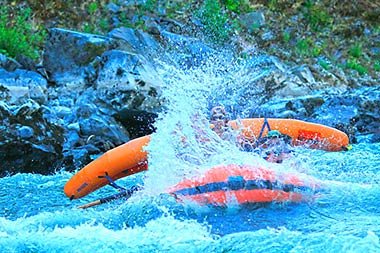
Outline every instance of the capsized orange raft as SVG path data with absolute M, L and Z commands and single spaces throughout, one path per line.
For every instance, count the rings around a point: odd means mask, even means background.
M 340 151 L 347 150 L 349 145 L 349 140 L 347 134 L 337 129 L 327 126 L 315 123 L 306 122 L 301 120 L 291 119 L 286 119 L 257 118 L 253 119 L 246 119 L 232 120 L 227 123 L 235 130 L 241 130 L 242 134 L 247 137 L 256 140 L 267 135 L 269 129 L 272 130 L 277 130 L 284 134 L 289 135 L 292 139 L 292 145 L 297 146 L 304 146 L 308 148 L 325 150 L 328 151 Z M 260 135 L 260 131 L 263 131 L 261 136 Z
M 315 179 L 309 176 L 303 174 L 279 173 L 271 169 L 258 166 L 246 165 L 223 165 L 215 167 L 205 172 L 202 176 L 192 179 L 186 179 L 169 189 L 169 193 L 181 201 L 188 200 L 194 201 L 202 205 L 208 204 L 222 206 L 233 203 L 239 204 L 252 203 L 283 202 L 304 202 L 313 200 L 320 191 L 322 191 L 320 183 Z
M 114 181 L 121 178 L 146 170 L 148 169 L 147 156 L 147 152 L 143 150 L 150 140 L 150 136 L 146 136 L 134 139 L 105 153 L 101 156 L 86 166 L 72 177 L 66 184 L 64 188 L 65 195 L 72 199 L 80 198 L 110 183 L 110 179 Z
M 143 149 L 150 142 L 150 136 L 145 136 L 130 141 L 107 152 L 86 166 L 71 178 L 66 184 L 64 188 L 65 194 L 71 199 L 80 198 L 110 183 L 110 179 L 114 181 L 120 178 L 146 170 L 148 169 L 147 152 Z M 340 151 L 349 145 L 348 138 L 346 134 L 336 129 L 322 125 L 291 119 L 267 119 L 268 124 L 272 130 L 277 130 L 292 137 L 294 145 L 298 145 L 307 144 L 309 148 L 316 148 L 331 151 Z M 230 121 L 229 123 L 233 129 L 241 129 L 242 133 L 248 137 L 259 138 L 261 129 L 262 129 L 265 121 L 262 117 L 261 119 L 245 119 Z M 264 129 L 262 137 L 266 136 L 268 130 Z
M 349 145 L 349 138 L 345 133 L 337 129 L 320 124 L 307 122 L 295 119 L 255 118 L 249 119 L 242 119 L 229 121 L 228 124 L 234 129 L 241 130 L 243 135 L 256 140 L 261 137 L 265 137 L 268 133 L 268 129 L 273 130 L 277 130 L 284 134 L 289 135 L 292 139 L 292 145 L 297 146 L 303 146 L 314 149 L 319 149 L 329 151 L 340 151 L 347 150 Z M 259 135 L 263 129 L 262 136 Z

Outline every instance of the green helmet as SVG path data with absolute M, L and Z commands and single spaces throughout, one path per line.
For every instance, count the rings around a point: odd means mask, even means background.
M 267 137 L 280 137 L 282 135 L 280 131 L 276 130 L 272 130 L 268 132 L 266 136 Z
M 273 138 L 277 138 L 281 139 L 287 143 L 288 144 L 289 144 L 293 141 L 292 140 L 291 136 L 284 134 L 277 130 L 270 130 L 265 137 L 258 141 L 261 143 L 264 143 L 269 140 Z

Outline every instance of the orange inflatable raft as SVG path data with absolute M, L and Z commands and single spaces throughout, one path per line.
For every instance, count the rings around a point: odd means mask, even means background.
M 169 193 L 181 201 L 188 200 L 194 201 L 202 205 L 212 204 L 210 205 L 222 206 L 233 203 L 239 204 L 252 203 L 283 202 L 301 202 L 313 200 L 321 189 L 320 185 L 314 178 L 304 175 L 289 174 L 282 174 L 268 168 L 249 165 L 235 165 L 224 165 L 215 167 L 205 172 L 202 176 L 192 179 L 187 179 L 169 189 Z
M 234 130 L 241 130 L 243 135 L 249 138 L 256 140 L 261 137 L 265 137 L 269 130 L 277 130 L 284 134 L 289 135 L 292 139 L 292 145 L 297 146 L 303 146 L 314 149 L 319 149 L 329 151 L 338 151 L 347 150 L 349 145 L 349 137 L 343 132 L 334 128 L 315 123 L 311 123 L 299 120 L 292 119 L 256 118 L 250 119 L 242 119 L 230 121 L 228 123 Z M 259 135 L 262 130 L 261 136 Z
M 150 140 L 150 136 L 145 136 L 134 139 L 105 153 L 101 156 L 86 166 L 72 177 L 66 184 L 64 188 L 64 193 L 71 199 L 75 199 L 80 198 L 110 183 L 110 181 L 107 177 L 114 181 L 120 178 L 134 174 L 148 169 L 147 157 L 147 152 L 143 150 Z
M 86 166 L 71 178 L 66 184 L 64 188 L 65 194 L 71 199 L 75 199 L 80 198 L 120 178 L 146 170 L 148 169 L 147 152 L 143 150 L 150 140 L 150 136 L 145 136 L 130 141 L 105 153 L 100 157 Z M 267 122 L 272 130 L 278 130 L 282 133 L 291 136 L 294 145 L 302 145 L 306 144 L 310 148 L 316 148 L 331 151 L 337 151 L 344 150 L 348 144 L 348 138 L 346 134 L 336 129 L 322 125 L 291 119 L 267 119 Z M 266 121 L 263 119 L 242 119 L 228 122 L 233 129 L 241 130 L 243 134 L 249 138 L 259 138 L 261 129 L 263 130 L 262 137 L 266 136 L 268 129 L 263 127 Z

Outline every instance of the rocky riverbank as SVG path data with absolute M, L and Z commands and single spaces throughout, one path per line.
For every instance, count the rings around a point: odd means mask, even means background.
M 165 110 L 165 101 L 160 95 L 161 83 L 156 79 L 155 66 L 157 59 L 177 65 L 179 58 L 183 68 L 196 68 L 213 56 L 218 57 L 222 51 L 219 47 L 198 37 L 191 37 L 188 32 L 177 32 L 172 28 L 183 23 L 172 20 L 151 23 L 146 30 L 122 27 L 116 28 L 103 36 L 59 28 L 50 28 L 42 60 L 39 65 L 23 58 L 13 59 L 0 54 L 0 105 L 1 131 L 0 140 L 1 176 L 22 172 L 48 174 L 60 169 L 73 170 L 81 167 L 91 161 L 93 155 L 98 155 L 133 138 L 154 132 L 153 123 L 159 112 Z M 340 68 L 325 68 L 321 65 L 298 60 L 290 61 L 278 54 L 259 47 L 260 43 L 246 45 L 239 35 L 239 46 L 223 47 L 223 54 L 247 62 L 245 71 L 265 69 L 265 74 L 249 82 L 244 101 L 237 106 L 225 104 L 234 116 L 257 117 L 290 117 L 321 123 L 338 128 L 348 133 L 352 142 L 380 142 L 380 98 L 379 71 L 361 75 L 356 71 L 345 72 Z M 245 17 L 245 23 L 263 21 L 265 14 L 256 11 Z M 269 43 L 270 39 L 263 33 L 260 37 Z M 372 34 L 372 39 L 380 39 L 379 35 Z M 173 61 L 170 55 L 176 55 L 177 61 Z M 182 31 L 189 31 L 189 27 L 183 27 Z

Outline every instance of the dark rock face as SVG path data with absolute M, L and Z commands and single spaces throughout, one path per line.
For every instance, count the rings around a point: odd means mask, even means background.
M 86 69 L 89 63 L 106 51 L 110 50 L 116 47 L 116 44 L 114 40 L 108 37 L 96 35 L 77 32 L 59 28 L 52 28 L 49 33 L 49 37 L 47 41 L 44 57 L 44 66 L 49 76 L 49 81 L 56 84 L 61 85 L 72 82 L 86 82 Z
M 156 117 L 157 119 L 157 114 L 148 112 L 147 111 L 125 108 L 124 108 L 118 112 L 113 116 L 119 121 L 120 121 L 130 134 L 130 138 L 135 138 L 147 135 L 153 133 L 155 130 L 154 124 Z
M 64 140 L 64 128 L 47 121 L 43 118 L 43 108 L 33 101 L 29 102 L 17 107 L 10 109 L 4 102 L 0 106 L 0 119 L 2 122 L 0 140 L 0 159 L 2 163 L 0 172 L 0 176 L 5 176 L 6 174 L 23 173 L 37 173 L 46 174 L 55 169 L 60 169 L 61 161 L 63 157 L 62 152 L 62 144 Z

